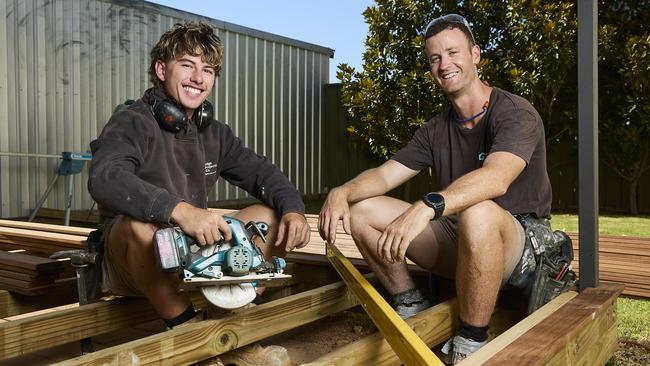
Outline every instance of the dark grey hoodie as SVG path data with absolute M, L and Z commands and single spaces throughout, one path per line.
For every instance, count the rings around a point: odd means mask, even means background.
M 281 215 L 288 212 L 304 213 L 304 205 L 298 192 L 284 174 L 266 158 L 243 146 L 242 141 L 236 137 L 228 126 L 217 121 L 200 130 L 192 123 L 184 130 L 174 133 L 162 129 L 157 123 L 151 111 L 150 104 L 152 98 L 167 99 L 162 88 L 153 88 L 146 91 L 141 99 L 123 110 L 112 115 L 99 137 L 90 144 L 93 156 L 88 184 L 89 192 L 98 204 L 100 214 L 107 218 L 122 214 L 141 220 L 168 224 L 172 210 L 182 200 L 200 208 L 207 208 L 207 192 L 213 187 L 219 176 L 250 193 L 254 197 L 274 208 Z

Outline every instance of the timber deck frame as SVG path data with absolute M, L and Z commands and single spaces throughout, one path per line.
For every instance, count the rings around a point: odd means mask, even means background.
M 324 256 L 324 245 L 315 228 L 316 215 L 307 215 L 312 228 L 311 244 L 288 257 L 294 276 L 293 284 L 286 288 L 274 288 L 269 292 L 278 299 L 217 319 L 210 319 L 121 344 L 60 362 L 59 365 L 144 364 L 166 364 L 181 365 L 201 361 L 356 306 L 358 302 L 329 266 Z M 617 324 L 616 299 L 624 289 L 621 285 L 603 284 L 597 288 L 587 289 L 578 294 L 572 291 L 561 295 L 531 315 L 511 326 L 462 364 L 467 365 L 483 364 L 488 365 L 510 364 L 525 365 L 604 364 L 613 354 L 617 347 Z M 0 361 L 115 330 L 124 329 L 155 319 L 156 315 L 144 299 L 111 297 L 83 306 L 76 305 L 75 280 L 59 280 L 50 294 L 27 298 L 0 290 L 1 317 L 0 324 Z M 381 334 L 375 333 L 311 361 L 306 365 L 390 365 L 401 363 Z M 436 305 L 406 321 L 429 347 L 435 347 L 450 337 L 457 317 L 457 307 L 454 299 Z M 68 245 L 76 245 L 73 235 L 80 237 L 89 229 L 69 228 L 53 225 L 36 228 L 44 237 L 64 239 Z M 337 247 L 358 265 L 366 266 L 350 237 L 339 229 Z M 495 323 L 507 324 L 511 314 L 499 309 L 494 315 Z M 193 297 L 196 307 L 206 306 L 206 301 L 196 292 Z M 40 236 L 31 234 L 25 239 L 32 244 Z M 411 269 L 422 272 L 414 264 Z

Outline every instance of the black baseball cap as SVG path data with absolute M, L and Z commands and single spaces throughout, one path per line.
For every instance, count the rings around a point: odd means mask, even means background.
M 468 22 L 463 16 L 456 14 L 451 13 L 437 18 L 432 20 L 427 26 L 424 34 L 425 40 L 433 36 L 450 27 L 454 27 L 459 28 L 465 32 L 468 35 L 474 45 L 476 42 Z

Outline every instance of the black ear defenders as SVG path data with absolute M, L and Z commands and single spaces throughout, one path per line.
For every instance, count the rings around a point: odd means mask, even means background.
M 168 131 L 176 133 L 186 128 L 187 124 L 189 123 L 186 112 L 175 103 L 168 100 L 154 100 L 151 106 L 151 109 L 154 116 L 160 127 Z M 209 101 L 205 100 L 194 112 L 192 120 L 199 129 L 207 127 L 212 121 L 214 114 L 214 109 L 212 105 Z

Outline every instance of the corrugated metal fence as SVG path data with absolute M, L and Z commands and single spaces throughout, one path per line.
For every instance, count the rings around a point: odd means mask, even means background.
M 185 20 L 205 20 L 214 24 L 225 46 L 225 59 L 211 99 L 215 105 L 217 119 L 229 124 L 248 146 L 268 157 L 284 171 L 303 194 L 320 193 L 323 188 L 321 175 L 323 87 L 328 81 L 330 49 L 141 1 L 107 0 L 7 0 L 0 4 L 0 105 L 0 152 L 43 154 L 59 154 L 63 151 L 87 151 L 89 143 L 96 137 L 116 105 L 130 98 L 138 98 L 149 85 L 147 72 L 150 50 L 162 33 L 178 22 Z M 56 159 L 1 156 L 0 161 L 0 193 L 2 217 L 27 215 L 54 175 L 58 163 Z M 93 203 L 86 190 L 87 168 L 74 179 L 73 209 L 89 208 Z M 208 200 L 234 200 L 246 197 L 245 192 L 220 182 Z M 64 184 L 61 178 L 44 206 L 64 209 Z

